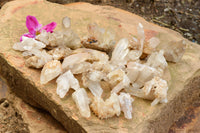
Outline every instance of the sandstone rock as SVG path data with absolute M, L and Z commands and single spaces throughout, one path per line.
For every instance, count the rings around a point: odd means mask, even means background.
M 1 28 L 0 35 L 0 46 L 2 46 L 0 50 L 0 61 L 1 65 L 0 70 L 1 74 L 8 80 L 13 91 L 27 102 L 37 106 L 38 104 L 43 108 L 47 110 L 61 123 L 71 132 L 122 132 L 127 132 L 131 131 L 136 132 L 167 132 L 168 128 L 174 120 L 176 120 L 182 113 L 184 108 L 190 104 L 199 97 L 200 80 L 199 76 L 200 60 L 199 49 L 200 51 L 200 46 L 186 40 L 179 34 L 171 30 L 163 28 L 147 22 L 143 19 L 133 14 L 115 8 L 96 6 L 85 3 L 71 4 L 66 7 L 40 0 L 26 1 L 28 0 L 18 0 L 7 4 L 1 9 L 0 28 Z M 129 121 L 120 116 L 105 120 L 99 120 L 92 114 L 90 118 L 86 119 L 81 116 L 76 107 L 71 96 L 68 96 L 61 100 L 55 92 L 56 90 L 55 80 L 45 85 L 40 85 L 40 71 L 28 68 L 24 65 L 25 59 L 20 53 L 12 49 L 13 44 L 19 40 L 19 36 L 27 32 L 25 25 L 25 17 L 31 14 L 35 16 L 44 24 L 53 21 L 60 23 L 63 17 L 68 16 L 71 20 L 73 27 L 71 27 L 82 39 L 87 33 L 86 27 L 88 23 L 95 21 L 100 25 L 107 27 L 109 26 L 117 31 L 116 39 L 118 39 L 126 36 L 130 33 L 136 36 L 138 23 L 142 24 L 144 29 L 148 32 L 149 36 L 160 38 L 160 44 L 172 41 L 177 42 L 183 40 L 186 42 L 186 51 L 179 62 L 175 64 L 171 63 L 168 64 L 169 72 L 172 80 L 166 76 L 166 79 L 169 83 L 168 103 L 151 107 L 146 100 L 135 98 L 133 113 L 134 114 L 133 119 Z M 105 84 L 101 87 L 104 89 L 105 95 L 111 89 Z M 38 10 L 48 10 L 48 12 L 38 12 Z M 59 25 L 56 29 L 62 29 Z M 87 97 L 91 97 L 90 92 Z

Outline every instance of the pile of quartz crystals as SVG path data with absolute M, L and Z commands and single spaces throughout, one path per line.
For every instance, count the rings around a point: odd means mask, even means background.
M 63 60 L 66 56 L 70 55 L 72 51 L 71 49 L 73 49 L 80 48 L 82 45 L 80 39 L 76 33 L 71 30 L 70 25 L 70 20 L 68 17 L 64 17 L 62 22 L 63 26 L 62 30 L 58 31 L 50 32 L 45 31 L 47 30 L 42 30 L 42 32 L 34 38 L 29 38 L 24 36 L 22 37 L 22 41 L 15 44 L 14 43 L 13 49 L 18 50 L 23 52 L 23 56 L 27 57 L 25 63 L 27 67 L 38 68 L 43 68 L 44 65 L 50 61 L 57 60 Z
M 52 33 L 48 33 L 44 31 L 34 39 L 23 37 L 23 41 L 14 45 L 13 48 L 17 50 L 24 51 L 22 55 L 31 56 L 26 61 L 29 67 L 41 68 L 43 67 L 40 78 L 41 84 L 45 84 L 55 78 L 58 77 L 56 81 L 57 85 L 57 89 L 56 93 L 63 99 L 71 87 L 74 91 L 72 97 L 82 116 L 87 118 L 91 116 L 91 110 L 98 118 L 102 119 L 120 115 L 122 111 L 126 119 L 132 119 L 132 109 L 133 111 L 132 102 L 135 100 L 131 97 L 134 96 L 152 101 L 151 105 L 153 106 L 159 103 L 167 103 L 167 94 L 168 88 L 167 81 L 162 79 L 164 72 L 168 65 L 166 61 L 171 61 L 176 62 L 180 60 L 184 53 L 185 49 L 185 44 L 180 42 L 175 44 L 175 48 L 170 44 L 167 46 L 161 45 L 159 39 L 155 37 L 145 41 L 145 36 L 142 24 L 139 23 L 137 30 L 137 36 L 130 39 L 124 38 L 120 39 L 115 45 L 114 36 L 111 32 L 98 27 L 96 24 L 91 24 L 87 27 L 90 35 L 88 39 L 82 41 L 83 46 L 82 49 L 79 37 L 70 29 L 70 20 L 67 16 L 63 20 L 63 30 Z M 103 98 L 104 89 L 101 82 L 106 82 L 111 89 L 110 96 L 106 99 Z M 141 60 L 142 54 L 145 54 L 145 60 Z M 89 90 L 93 95 L 89 97 L 87 94 Z M 77 75 L 82 78 L 76 79 Z M 82 82 L 82 86 L 78 85 Z

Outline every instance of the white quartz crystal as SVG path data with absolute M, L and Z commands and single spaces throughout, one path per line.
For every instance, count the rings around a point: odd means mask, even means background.
M 48 62 L 52 60 L 53 60 L 52 56 L 48 54 L 44 49 L 43 51 L 37 50 L 35 51 L 34 49 L 32 52 L 34 56 L 30 57 L 27 59 L 26 59 L 25 63 L 27 67 L 37 68 L 41 68 Z
M 159 76 L 161 75 L 160 71 L 159 71 L 152 67 L 148 66 L 144 64 L 142 64 L 135 62 L 129 62 L 127 65 L 127 75 L 130 80 L 132 83 L 136 83 L 140 85 L 144 85 L 144 83 L 150 80 L 155 76 Z
M 182 57 L 185 52 L 186 46 L 186 44 L 184 40 L 180 40 L 182 41 L 171 41 L 167 43 L 164 42 L 159 45 L 158 45 L 156 49 L 160 50 L 164 50 L 164 57 L 165 57 L 167 61 L 176 62 L 180 61 Z
M 88 60 L 92 61 L 95 61 L 108 62 L 109 56 L 104 52 L 103 52 L 96 50 L 85 48 L 80 48 L 75 50 L 74 49 L 73 54 L 82 53 L 86 53 L 90 54 L 90 59 Z
M 78 90 L 80 88 L 78 80 L 77 80 L 71 72 L 70 70 L 66 72 L 58 77 L 56 81 L 57 83 L 57 92 L 56 90 L 57 94 L 61 97 L 59 98 L 64 98 L 64 97 L 71 87 L 72 88 L 75 90 Z
M 108 72 L 107 78 L 108 76 L 108 81 L 111 85 L 112 89 L 113 88 L 111 92 L 112 93 L 116 93 L 120 92 L 123 88 L 129 85 L 130 81 L 126 74 L 125 73 L 122 69 L 116 69 L 114 70 L 109 73 Z
M 13 46 L 13 49 L 21 51 L 30 51 L 34 49 L 41 49 L 46 47 L 47 46 L 43 43 L 36 40 L 32 38 L 27 38 L 29 37 L 22 36 L 22 42 L 15 43 Z
M 107 74 L 108 80 L 108 81 L 113 88 L 115 86 L 122 81 L 125 75 L 125 72 L 121 69 L 116 69 L 112 71 Z
M 51 61 L 45 64 L 42 70 L 40 78 L 40 82 L 41 84 L 45 84 L 55 78 L 59 75 L 61 74 L 62 70 L 61 64 L 60 61 L 54 60 Z
M 155 37 L 150 38 L 147 42 L 147 43 L 144 44 L 144 48 L 143 51 L 144 53 L 150 55 L 148 54 L 152 54 L 151 53 L 156 51 L 156 47 L 160 44 L 160 42 L 159 38 Z
M 160 52 L 155 52 L 150 55 L 148 59 L 146 64 L 157 69 L 159 69 L 159 68 L 163 70 L 168 66 L 168 65 L 165 58 L 163 54 L 164 54 L 164 51 L 162 50 L 158 51 Z
M 159 103 L 159 102 L 162 103 L 167 103 L 168 99 L 167 101 L 167 95 L 168 87 L 167 82 L 159 77 L 155 76 L 153 79 L 145 83 L 144 87 L 140 89 L 130 88 L 125 90 L 132 95 L 142 98 L 150 100 L 152 100 L 154 101 L 150 104 L 153 106 Z
M 132 119 L 132 103 L 134 100 L 130 95 L 129 93 L 125 93 L 121 92 L 119 96 L 119 98 L 121 109 L 123 112 L 126 119 Z
M 81 115 L 84 117 L 89 118 L 91 116 L 90 107 L 89 109 L 90 99 L 89 100 L 88 96 L 84 88 L 79 88 L 81 89 L 77 89 L 72 95 L 72 97 L 76 104 L 79 110 Z
M 93 24 L 89 24 L 88 27 L 89 36 L 88 39 L 83 41 L 83 43 L 84 47 L 89 48 L 90 48 L 94 49 L 108 52 L 108 51 L 112 49 L 115 43 L 115 33 L 110 29 L 105 29 L 100 27 L 95 23 L 91 23 Z
M 73 68 L 73 65 L 81 63 L 87 60 L 88 59 L 90 59 L 90 54 L 88 53 L 77 53 L 79 54 L 75 54 L 65 57 L 63 63 L 62 64 L 62 68 L 66 70 L 70 70 L 68 69 Z
M 126 57 L 129 51 L 128 45 L 129 47 L 129 43 L 128 39 L 124 38 L 120 40 L 116 45 L 112 53 L 111 62 L 116 64 L 123 61 L 125 57 Z
M 100 71 L 92 70 L 94 71 L 90 71 L 88 72 L 83 74 L 82 81 L 83 79 L 83 84 L 85 87 L 89 87 L 88 88 L 95 97 L 101 97 L 101 96 L 103 92 L 103 90 L 100 83 L 101 79 L 103 79 L 104 74 Z
M 48 50 L 48 54 L 52 55 L 53 59 L 55 60 L 59 60 L 63 59 L 67 56 L 69 56 L 72 52 L 72 50 L 70 48 L 66 47 L 57 47 L 53 49 L 49 51 Z
M 90 104 L 91 109 L 94 113 L 96 115 L 101 119 L 112 117 L 115 115 L 119 116 L 121 112 L 121 111 L 118 95 L 116 93 L 112 93 L 110 97 L 104 101 L 102 98 L 98 97 L 94 97 L 94 99 L 91 105 Z
M 73 74 L 81 74 L 85 72 L 89 72 L 87 71 L 91 70 L 92 66 L 92 64 L 88 62 L 83 62 L 75 64 L 74 63 L 73 68 L 71 65 L 70 69 Z
M 48 33 L 46 30 L 42 30 L 42 32 L 38 35 L 37 35 L 35 39 L 39 41 L 45 43 L 43 44 L 49 45 L 49 34 L 50 34 L 52 33 Z
M 71 22 L 70 18 L 66 16 L 67 17 L 64 17 L 62 21 L 63 27 L 64 28 L 68 29 L 69 28 L 71 27 Z
M 104 64 L 105 65 L 107 65 L 109 57 L 108 56 L 106 53 L 91 49 L 81 48 L 74 50 L 71 55 L 65 58 L 62 65 L 64 70 L 71 70 L 73 74 L 78 74 L 89 71 L 90 70 L 95 67 L 101 67 L 97 65 L 97 62 L 100 62 Z
M 129 77 L 128 79 L 127 75 L 124 75 L 123 80 L 119 83 L 112 89 L 111 93 L 118 93 L 119 92 L 124 88 L 128 86 L 129 86 L 130 82 Z
M 144 31 L 143 26 L 140 22 L 137 27 L 137 32 L 138 38 L 140 42 L 140 50 L 144 51 L 143 50 L 144 42 L 145 38 L 145 34 Z

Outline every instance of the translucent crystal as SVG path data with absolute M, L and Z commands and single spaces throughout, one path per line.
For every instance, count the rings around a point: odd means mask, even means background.
M 62 65 L 64 67 L 62 68 L 66 70 L 70 69 L 74 74 L 77 74 L 89 71 L 89 70 L 93 68 L 90 67 L 96 67 L 98 61 L 99 62 L 101 62 L 103 64 L 107 64 L 109 58 L 107 54 L 106 53 L 95 50 L 83 48 L 80 48 L 73 51 L 72 55 L 69 56 L 65 58 Z M 101 67 L 99 66 L 97 66 L 97 67 Z M 96 64 L 93 64 L 94 63 Z
M 137 50 L 130 50 L 126 57 L 126 60 L 129 61 L 135 61 L 139 59 L 141 55 L 141 51 Z
M 61 97 L 59 98 L 63 98 L 66 94 L 68 92 L 69 88 L 73 88 L 74 90 L 78 90 L 80 88 L 78 80 L 77 80 L 71 72 L 70 70 L 66 72 L 58 77 L 56 81 L 57 83 L 57 92 L 56 90 L 57 94 Z
M 122 81 L 125 75 L 125 72 L 121 69 L 116 69 L 114 70 L 109 73 L 108 72 L 107 78 L 108 76 L 108 81 L 111 85 L 113 88 L 115 86 Z
M 90 56 L 90 61 L 95 61 L 108 62 L 109 56 L 104 52 L 103 52 L 96 50 L 85 48 L 80 48 L 73 51 L 74 54 L 79 53 L 86 53 L 90 54 L 91 58 Z
M 42 51 L 33 51 L 30 53 L 36 55 L 31 57 L 30 56 L 27 60 L 26 58 L 25 64 L 27 67 L 40 68 L 42 68 L 45 64 L 53 59 L 52 56 L 45 52 L 47 51 L 44 50 Z
M 166 44 L 167 43 L 162 43 L 159 45 L 158 45 L 156 49 L 160 50 L 164 50 L 164 57 L 165 57 L 167 61 L 176 62 L 180 61 L 184 53 L 186 48 L 186 44 L 185 41 L 181 40 L 182 41 L 171 41 Z
M 90 54 L 86 53 L 77 53 L 79 54 L 75 54 L 65 57 L 63 63 L 62 64 L 62 68 L 67 70 L 74 67 L 73 66 L 73 65 L 81 63 L 85 61 L 90 58 Z
M 143 52 L 144 47 L 144 43 L 145 37 L 143 26 L 140 22 L 137 27 L 137 38 L 133 37 L 130 39 L 129 39 L 130 41 L 129 46 L 131 50 L 129 52 L 126 58 L 128 60 L 134 61 L 139 59 Z
M 83 85 L 86 87 L 88 87 L 92 94 L 96 97 L 101 97 L 101 96 L 103 92 L 103 90 L 100 84 L 101 79 L 103 79 L 103 74 L 102 72 L 93 70 L 93 71 L 88 72 L 83 74 L 82 81 L 83 79 Z
M 36 36 L 36 40 L 37 40 L 44 43 L 44 44 L 49 45 L 49 36 L 50 32 L 49 34 L 46 30 L 42 30 L 42 32 L 38 35 Z
M 73 67 L 70 67 L 71 72 L 74 74 L 80 74 L 85 72 L 89 72 L 87 71 L 91 70 L 92 66 L 92 64 L 88 62 L 80 62 L 82 63 L 74 64 Z
M 137 27 L 137 33 L 138 37 L 140 40 L 140 46 L 141 44 L 140 50 L 144 51 L 143 50 L 143 48 L 145 37 L 143 26 L 140 22 Z
M 144 64 L 142 64 L 135 62 L 129 62 L 127 65 L 127 75 L 131 82 L 134 83 L 134 82 L 139 84 L 140 85 L 144 85 L 144 83 L 150 80 L 155 76 L 159 75 L 160 77 L 161 73 L 159 71 L 152 67 L 148 66 Z
M 53 49 L 49 51 L 48 50 L 48 54 L 52 55 L 53 59 L 55 60 L 59 60 L 63 59 L 67 56 L 69 56 L 72 52 L 73 51 L 69 48 L 65 47 L 58 47 Z
M 130 82 L 129 77 L 128 79 L 127 75 L 124 75 L 123 80 L 119 83 L 112 89 L 111 93 L 118 93 L 119 92 L 124 88 L 128 86 L 129 86 Z
M 119 98 L 121 109 L 123 112 L 126 119 L 132 119 L 132 103 L 134 100 L 130 95 L 129 93 L 125 93 L 121 92 L 119 96 Z
M 152 53 L 148 59 L 146 64 L 157 69 L 159 68 L 164 70 L 168 65 L 164 56 L 163 57 L 164 51 L 162 50 L 158 51 L 160 52 L 156 52 Z
M 93 24 L 89 24 L 88 27 L 89 37 L 88 39 L 83 41 L 83 43 L 84 47 L 89 48 L 95 49 L 108 52 L 108 51 L 112 49 L 115 43 L 115 33 L 110 29 L 106 29 L 106 30 L 102 28 L 101 28 L 95 23 L 91 23 Z
M 70 28 L 71 24 L 71 22 L 70 18 L 66 16 L 67 17 L 64 17 L 62 21 L 63 27 L 67 29 Z
M 153 106 L 160 102 L 162 103 L 164 102 L 165 104 L 168 100 L 167 99 L 167 95 L 168 87 L 167 82 L 159 77 L 155 77 L 150 81 L 146 82 L 143 88 L 142 89 L 143 91 L 144 89 L 145 95 L 149 95 L 153 97 L 154 97 L 154 99 L 152 103 L 150 104 Z
M 153 79 L 145 83 L 144 87 L 141 89 L 130 88 L 129 90 L 127 89 L 128 92 L 132 95 L 142 98 L 150 100 L 153 100 L 153 103 L 152 101 L 151 106 L 153 106 L 160 102 L 161 103 L 167 103 L 168 99 L 167 101 L 167 95 L 168 87 L 167 82 L 159 77 L 155 76 Z
M 148 54 L 152 54 L 151 53 L 156 51 L 156 47 L 160 44 L 160 42 L 159 38 L 155 37 L 150 38 L 147 42 L 147 43 L 144 44 L 144 48 L 143 51 L 144 53 L 150 55 Z
M 60 61 L 54 60 L 51 61 L 45 64 L 42 70 L 40 78 L 40 82 L 41 84 L 45 84 L 55 78 L 59 75 L 61 74 L 62 70 L 61 64 Z
M 41 49 L 46 47 L 47 46 L 43 43 L 36 40 L 32 38 L 30 38 L 23 36 L 22 38 L 22 42 L 15 43 L 13 46 L 13 49 L 21 51 L 31 51 L 33 49 Z
M 77 89 L 72 95 L 72 97 L 76 104 L 80 112 L 80 114 L 84 117 L 89 118 L 90 116 L 91 115 L 89 106 L 90 100 L 88 97 L 86 92 L 84 88 L 79 88 L 81 89 Z
M 121 112 L 121 111 L 118 95 L 114 93 L 112 93 L 110 97 L 105 101 L 101 98 L 99 97 L 95 97 L 91 105 L 90 106 L 92 110 L 95 114 L 96 115 L 100 118 L 102 119 L 112 117 L 115 115 L 119 116 Z
M 123 61 L 126 56 L 127 55 L 129 51 L 128 46 L 129 44 L 128 39 L 124 38 L 120 40 L 115 47 L 112 53 L 112 56 L 111 61 L 114 62 L 118 62 Z

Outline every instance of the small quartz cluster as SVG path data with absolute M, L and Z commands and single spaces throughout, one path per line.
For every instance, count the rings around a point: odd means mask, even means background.
M 40 80 L 41 84 L 45 84 L 56 78 L 57 88 L 56 93 L 63 99 L 71 87 L 74 91 L 72 97 L 82 116 L 87 118 L 91 116 L 91 110 L 98 118 L 102 119 L 120 115 L 123 112 L 125 119 L 132 119 L 132 111 L 134 110 L 133 101 L 134 101 L 133 96 L 149 100 L 152 100 L 151 107 L 159 103 L 166 103 L 168 87 L 167 80 L 163 79 L 163 75 L 168 66 L 167 61 L 178 62 L 184 54 L 185 48 L 185 44 L 181 42 L 176 43 L 165 46 L 160 44 L 160 40 L 158 38 L 154 37 L 146 41 L 143 26 L 140 22 L 137 28 L 137 37 L 127 38 L 123 38 L 116 42 L 114 33 L 110 30 L 106 30 L 100 27 L 96 24 L 89 24 L 88 27 L 89 36 L 81 41 L 77 34 L 70 28 L 71 23 L 69 18 L 65 17 L 63 20 L 63 27 L 61 31 L 48 32 L 45 30 L 41 31 L 40 34 L 35 36 L 35 38 L 31 38 L 23 36 L 21 42 L 14 44 L 13 48 L 16 50 L 22 51 L 26 59 L 26 66 L 34 68 L 42 68 Z M 111 89 L 110 95 L 106 100 L 103 96 L 104 90 L 102 86 L 102 82 L 106 82 Z M 147 55 L 140 60 L 143 54 Z M 90 91 L 92 95 L 87 95 Z

